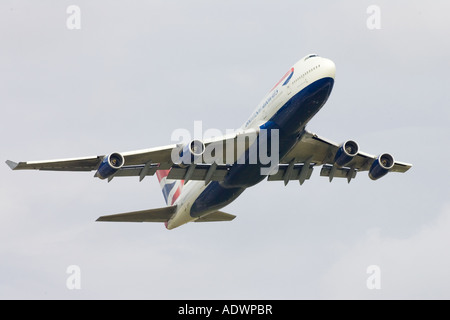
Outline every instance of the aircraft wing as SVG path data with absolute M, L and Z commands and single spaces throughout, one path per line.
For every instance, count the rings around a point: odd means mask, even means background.
M 179 144 L 175 144 L 153 148 L 120 153 L 114 153 L 107 155 L 41 161 L 15 162 L 8 160 L 5 163 L 13 170 L 36 170 L 59 171 L 92 171 L 97 170 L 96 176 L 109 181 L 115 177 L 138 176 L 142 181 L 147 175 L 152 175 L 158 170 L 164 170 L 173 169 L 170 174 L 169 179 L 174 179 L 214 181 L 222 181 L 228 170 L 230 165 L 236 161 L 238 152 L 236 140 L 243 137 L 247 147 L 251 143 L 252 139 L 256 139 L 257 133 L 254 129 L 244 131 L 240 131 L 227 135 L 214 138 L 204 141 L 205 150 L 214 150 L 212 153 L 216 163 L 209 158 L 209 163 L 201 163 L 189 166 L 182 166 L 178 163 L 173 162 L 172 155 L 178 153 L 183 149 L 183 145 Z M 115 161 L 119 163 L 116 169 L 111 161 Z M 102 165 L 106 171 L 102 174 Z M 113 166 L 112 170 L 107 170 L 109 166 Z M 114 160 L 109 159 L 114 156 Z
M 116 177 L 123 177 L 138 176 L 141 182 L 146 176 L 154 175 L 157 170 L 171 170 L 167 179 L 182 180 L 187 181 L 191 180 L 204 181 L 206 185 L 211 181 L 223 181 L 228 172 L 237 159 L 239 152 L 238 148 L 240 138 L 244 138 L 246 149 L 257 134 L 253 129 L 211 139 L 204 142 L 205 150 L 214 150 L 214 158 L 216 162 L 204 162 L 188 165 L 173 162 L 172 155 L 177 154 L 183 149 L 182 145 L 173 144 L 161 147 L 107 155 L 55 160 L 23 162 L 6 161 L 7 165 L 14 170 L 97 171 L 95 176 L 110 181 Z M 268 181 L 284 180 L 286 185 L 289 180 L 299 180 L 301 184 L 310 177 L 314 167 L 322 165 L 321 176 L 327 176 L 331 180 L 336 177 L 347 178 L 349 182 L 361 171 L 369 171 L 372 179 L 376 179 L 388 172 L 406 172 L 413 165 L 393 160 L 392 156 L 387 157 L 392 163 L 387 170 L 378 168 L 372 171 L 374 163 L 381 163 L 382 158 L 358 151 L 343 165 L 336 165 L 336 158 L 343 146 L 312 133 L 305 131 L 297 143 L 279 163 L 277 173 L 269 176 Z M 116 168 L 113 163 L 120 163 Z
M 138 211 L 118 214 L 103 216 L 99 217 L 96 221 L 119 222 L 163 222 L 167 221 L 175 214 L 177 206 L 169 206 L 167 207 L 160 208 Z
M 105 155 L 99 155 L 101 156 L 96 156 L 77 158 L 60 159 L 56 160 L 22 162 L 16 163 L 10 160 L 5 161 L 12 170 L 40 170 L 63 171 L 92 171 L 97 169 L 105 157 Z M 156 148 L 140 150 L 122 153 L 127 166 L 145 164 L 150 161 L 153 163 L 171 163 L 171 152 L 177 145 L 170 145 L 167 146 Z
M 6 161 L 6 164 L 13 170 L 40 170 L 63 171 L 90 171 L 96 169 L 99 165 L 104 157 L 105 156 L 95 156 L 93 157 L 62 159 L 57 160 L 37 161 L 21 162 L 17 163 L 9 160 Z
M 381 157 L 368 154 L 358 150 L 345 165 L 336 165 L 336 161 L 337 155 L 342 145 L 341 145 L 312 133 L 306 131 L 297 143 L 280 162 L 277 174 L 268 177 L 268 181 L 284 180 L 286 184 L 290 180 L 298 180 L 302 183 L 311 176 L 312 171 L 314 167 L 322 165 L 321 176 L 328 176 L 331 181 L 334 177 L 343 178 L 347 178 L 349 182 L 355 177 L 357 172 L 364 171 L 371 171 L 375 162 Z M 391 172 L 398 172 L 402 173 L 408 171 L 412 166 L 411 164 L 395 161 L 391 156 L 392 164 L 384 173 Z M 375 175 L 372 179 L 378 179 Z
M 166 207 L 139 211 L 116 214 L 104 216 L 99 217 L 96 221 L 101 222 L 165 222 L 169 220 L 176 212 L 178 206 L 170 206 Z M 229 221 L 233 220 L 237 216 L 226 213 L 220 211 L 216 211 L 196 220 L 195 222 L 212 222 Z

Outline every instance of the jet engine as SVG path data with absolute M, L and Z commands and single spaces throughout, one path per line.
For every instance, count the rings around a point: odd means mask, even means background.
M 376 180 L 382 177 L 388 173 L 390 169 L 392 169 L 395 163 L 393 156 L 389 154 L 386 153 L 381 155 L 373 162 L 371 167 L 369 171 L 369 176 L 372 180 Z
M 342 144 L 336 153 L 334 161 L 336 165 L 342 167 L 349 163 L 358 152 L 359 148 L 358 144 L 355 141 L 349 140 Z
M 203 142 L 199 140 L 193 140 L 188 144 L 186 145 L 180 150 L 179 155 L 179 159 L 178 163 L 181 165 L 189 165 L 193 163 L 197 163 L 197 162 L 201 157 L 205 150 L 205 146 Z
M 124 165 L 125 161 L 124 157 L 119 153 L 112 153 L 111 155 L 105 156 L 100 165 L 95 175 L 95 177 L 97 177 L 101 179 L 105 179 L 109 178 L 113 175 Z

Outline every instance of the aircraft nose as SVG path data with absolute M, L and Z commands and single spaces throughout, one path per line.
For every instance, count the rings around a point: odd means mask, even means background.
M 324 76 L 327 77 L 329 77 L 335 79 L 336 67 L 334 62 L 328 59 L 325 59 L 324 57 L 323 62 L 321 62 L 321 64 L 323 67 Z

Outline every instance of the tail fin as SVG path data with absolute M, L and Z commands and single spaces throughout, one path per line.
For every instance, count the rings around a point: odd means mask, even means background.
M 167 205 L 171 206 L 177 199 L 181 193 L 184 184 L 184 180 L 171 180 L 167 179 L 168 173 L 169 175 L 170 170 L 157 170 L 156 173 Z

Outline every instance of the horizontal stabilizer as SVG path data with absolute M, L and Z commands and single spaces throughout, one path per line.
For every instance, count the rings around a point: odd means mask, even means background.
M 170 206 L 166 207 L 146 210 L 117 214 L 99 217 L 97 221 L 122 222 L 165 222 L 169 220 L 173 215 L 176 211 L 177 206 Z
M 225 221 L 229 221 L 233 220 L 237 216 L 226 213 L 219 211 L 217 211 L 210 214 L 200 218 L 195 221 L 196 222 L 206 222 Z

